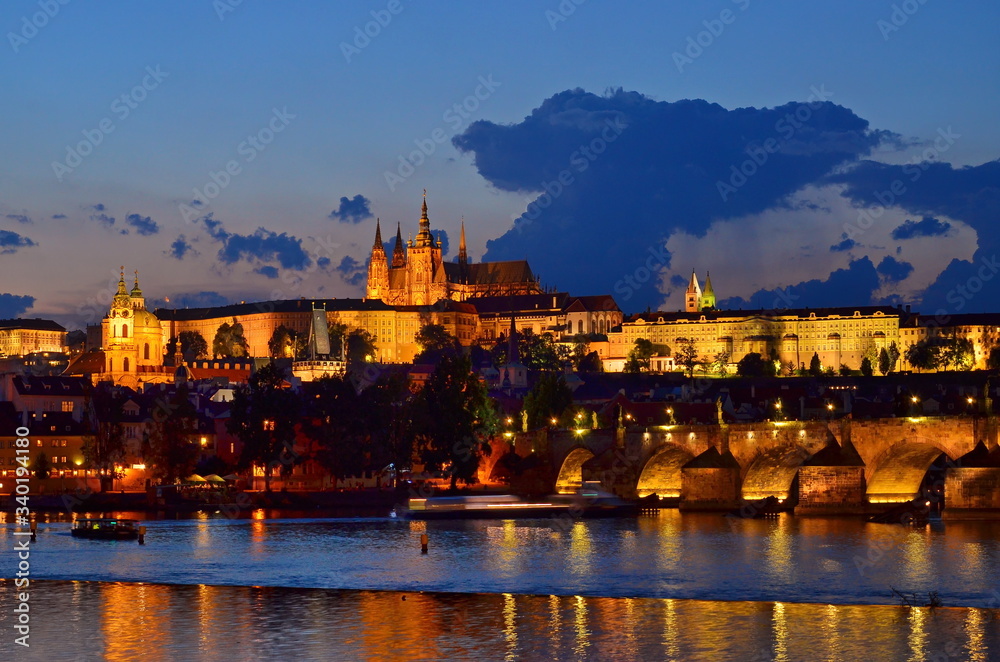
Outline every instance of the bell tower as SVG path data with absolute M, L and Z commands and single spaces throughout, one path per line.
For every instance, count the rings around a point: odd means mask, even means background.
M 699 312 L 701 309 L 702 295 L 702 291 L 694 270 L 692 270 L 691 278 L 685 294 L 685 312 Z

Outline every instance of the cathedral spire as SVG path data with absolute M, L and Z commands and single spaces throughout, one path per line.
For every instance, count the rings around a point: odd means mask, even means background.
M 381 237 L 380 228 L 380 220 L 381 219 L 377 218 L 376 232 L 375 237 L 373 249 L 376 247 L 382 246 L 384 251 L 384 248 Z
M 401 227 L 399 223 L 397 223 L 397 232 L 393 254 L 391 268 L 400 268 L 405 266 L 406 260 L 406 256 L 402 238 L 401 235 Z
M 418 233 L 416 239 L 416 247 L 434 247 L 434 239 L 430 231 L 430 225 L 426 200 L 426 189 L 424 189 L 424 196 Z
M 716 299 L 710 276 L 710 272 L 706 272 L 706 280 L 704 289 L 701 296 L 701 302 L 700 306 L 702 310 L 706 309 L 715 309 L 716 305 Z
M 464 216 L 461 222 L 461 226 L 459 248 L 458 258 L 460 264 L 466 265 L 468 261 L 467 256 L 466 239 L 464 225 Z
M 702 291 L 694 270 L 692 270 L 691 278 L 685 294 L 685 312 L 698 312 L 702 310 Z

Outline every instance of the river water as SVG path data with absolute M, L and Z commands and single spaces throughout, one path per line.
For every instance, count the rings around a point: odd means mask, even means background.
M 72 539 L 67 522 L 43 522 L 31 551 L 33 628 L 31 651 L 16 651 L 23 659 L 135 659 L 129 652 L 155 647 L 147 659 L 271 659 L 503 659 L 830 659 L 928 660 L 1000 659 L 1000 583 L 1000 524 L 987 522 L 939 523 L 917 529 L 840 519 L 780 518 L 751 520 L 667 510 L 637 519 L 416 522 L 388 519 L 265 518 L 263 511 L 248 521 L 208 515 L 199 519 L 148 521 L 147 544 Z M 12 581 L 0 582 L 0 652 L 11 647 Z M 3 524 L 0 575 L 12 578 L 16 562 L 11 525 Z M 892 587 L 923 603 L 936 591 L 945 609 L 902 609 Z M 430 540 L 429 554 L 420 554 L 419 538 L 426 533 Z M 69 643 L 76 641 L 86 648 L 78 658 Z

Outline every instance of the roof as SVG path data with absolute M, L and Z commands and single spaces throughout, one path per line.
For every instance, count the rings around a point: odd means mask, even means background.
M 379 300 L 373 299 L 303 299 L 278 300 L 202 308 L 179 309 L 157 308 L 154 313 L 159 320 L 187 321 L 228 317 L 238 317 L 266 313 L 290 313 L 297 312 L 308 313 L 315 307 L 323 308 L 328 311 L 393 311 L 393 307 Z
M 82 377 L 60 376 L 24 376 L 20 375 L 14 377 L 12 383 L 17 393 L 22 396 L 40 396 L 44 395 L 75 396 L 83 396 L 85 392 L 85 385 L 89 384 L 88 380 Z
M 548 294 L 539 294 L 504 296 L 474 297 L 467 299 L 466 303 L 471 304 L 479 314 L 488 313 L 509 313 L 528 312 L 544 310 L 555 310 L 562 311 L 570 299 L 568 293 L 552 293 Z
M 627 322 L 638 322 L 657 323 L 662 318 L 663 322 L 699 321 L 703 315 L 707 321 L 716 321 L 726 319 L 743 319 L 756 317 L 770 319 L 791 318 L 808 319 L 814 315 L 816 318 L 837 317 L 847 318 L 854 317 L 856 312 L 863 317 L 878 316 L 897 317 L 905 313 L 891 306 L 859 306 L 853 307 L 787 309 L 781 310 L 766 310 L 762 309 L 746 310 L 714 310 L 699 312 L 671 312 L 663 311 L 643 313 L 630 316 Z
M 37 318 L 31 319 L 8 319 L 0 320 L 0 330 L 9 329 L 22 329 L 48 331 L 65 332 L 66 329 L 55 321 Z
M 66 369 L 63 374 L 67 376 L 95 374 L 102 374 L 105 370 L 105 355 L 103 350 L 93 350 L 83 353 L 74 358 Z
M 471 263 L 464 267 L 458 263 L 452 262 L 443 263 L 448 280 L 456 283 L 466 277 L 469 284 L 496 284 L 534 282 L 535 278 L 526 260 Z
M 575 297 L 566 309 L 566 312 L 575 312 L 584 311 L 589 312 L 612 311 L 622 312 L 614 299 L 611 295 L 595 295 L 591 296 Z

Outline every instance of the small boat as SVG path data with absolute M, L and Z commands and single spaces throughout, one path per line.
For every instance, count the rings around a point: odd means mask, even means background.
M 77 519 L 73 524 L 71 535 L 75 537 L 108 540 L 136 540 L 139 536 L 138 520 L 107 518 L 88 518 L 86 519 Z

